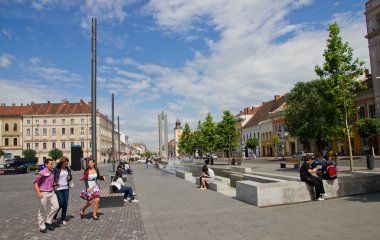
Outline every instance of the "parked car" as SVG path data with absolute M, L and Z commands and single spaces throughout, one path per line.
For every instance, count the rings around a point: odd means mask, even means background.
M 138 164 L 145 163 L 147 161 L 144 159 L 140 159 L 136 161 Z
M 214 159 L 217 159 L 219 157 L 215 154 L 213 154 L 210 156 Z
M 307 150 L 302 150 L 304 151 L 300 151 L 292 156 L 295 158 L 297 158 L 301 160 L 305 157 L 308 156 L 313 156 L 313 153 L 309 153 L 311 152 Z

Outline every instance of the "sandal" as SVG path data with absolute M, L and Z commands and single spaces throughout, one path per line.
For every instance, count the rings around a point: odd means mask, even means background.
M 86 216 L 85 215 L 81 210 L 80 215 L 80 216 L 82 219 Z

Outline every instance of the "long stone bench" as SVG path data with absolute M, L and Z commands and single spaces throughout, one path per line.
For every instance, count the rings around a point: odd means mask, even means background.
M 251 168 L 247 167 L 231 166 L 231 171 L 234 172 L 245 173 L 249 173 L 253 170 Z
M 314 198 L 314 191 L 312 187 L 306 183 L 299 181 L 280 181 L 269 183 L 256 182 L 250 180 L 236 181 L 236 198 L 241 201 L 260 207 L 295 203 L 313 200 Z M 334 180 L 323 180 L 326 194 L 330 197 L 341 197 L 358 194 L 362 194 L 380 191 L 380 174 L 373 174 L 353 173 L 346 176 L 341 176 Z
M 195 181 L 195 177 L 193 177 L 191 172 L 187 172 L 182 170 L 176 170 L 175 175 L 176 173 L 176 176 L 189 181 L 193 182 Z

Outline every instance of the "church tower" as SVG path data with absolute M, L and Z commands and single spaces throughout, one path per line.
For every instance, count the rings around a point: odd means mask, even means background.
M 174 129 L 175 148 L 175 156 L 178 157 L 179 157 L 179 154 L 180 156 L 178 149 L 179 151 L 178 144 L 179 146 L 179 141 L 181 137 L 183 131 L 181 126 L 181 122 L 180 122 L 177 117 L 176 125 Z

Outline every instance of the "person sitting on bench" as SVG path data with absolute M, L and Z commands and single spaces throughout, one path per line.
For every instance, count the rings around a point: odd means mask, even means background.
M 123 182 L 122 175 L 122 171 L 121 169 L 117 169 L 117 170 L 114 177 L 112 182 L 111 185 L 113 187 L 113 191 L 116 193 L 124 193 L 124 202 L 131 202 L 135 203 L 140 202 L 133 196 L 135 195 L 132 189 L 132 187 L 128 186 Z
M 317 172 L 317 169 L 310 166 L 312 157 L 310 156 L 306 156 L 305 158 L 304 156 L 304 161 L 300 169 L 300 175 L 301 181 L 305 182 L 311 185 L 315 188 L 315 200 L 321 201 L 325 199 L 323 198 L 328 196 L 326 195 L 321 177 L 317 177 L 312 175 L 312 174 Z
M 215 178 L 214 172 L 210 167 L 209 169 L 206 163 L 202 168 L 202 175 L 200 177 L 200 185 L 201 183 L 200 189 L 204 190 L 208 188 L 209 184 L 214 181 L 214 176 Z

